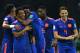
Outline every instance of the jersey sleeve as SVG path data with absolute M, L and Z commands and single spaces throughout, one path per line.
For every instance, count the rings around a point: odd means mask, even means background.
M 4 20 L 5 21 L 8 23 L 9 23 L 9 18 L 7 17 L 5 17 Z
M 57 31 L 58 29 L 57 30 L 57 25 L 56 22 L 53 26 L 53 31 Z
M 12 32 L 17 32 L 18 30 L 14 27 L 13 29 L 12 27 Z M 18 24 L 17 20 L 13 22 L 12 25 L 18 25 Z
M 76 21 L 74 20 L 72 20 L 73 26 L 73 30 L 77 29 Z
M 38 18 L 37 14 L 34 12 L 33 12 L 29 15 L 28 19 L 31 19 L 32 21 Z
M 6 17 L 5 16 L 4 21 L 8 21 L 8 17 Z
M 12 27 L 12 32 L 16 32 L 17 31 L 15 27 L 13 29 Z M 12 25 L 16 25 L 16 23 L 12 23 Z
M 33 19 L 34 15 L 32 14 L 27 18 L 32 19 Z

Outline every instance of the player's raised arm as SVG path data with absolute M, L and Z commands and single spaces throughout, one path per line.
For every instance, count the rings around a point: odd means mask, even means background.
M 24 21 L 19 18 L 16 19 L 19 20 L 23 25 L 27 25 L 31 23 L 33 20 L 37 19 L 38 16 L 37 16 L 36 12 L 32 11 L 31 11 L 29 7 L 23 7 L 24 11 L 26 16 L 25 15 L 26 19 Z

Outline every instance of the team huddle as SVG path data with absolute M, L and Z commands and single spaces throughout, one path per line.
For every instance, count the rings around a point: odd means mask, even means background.
M 5 14 L 6 12 L 6 14 L 2 25 L 4 29 L 4 37 L 2 43 L 2 53 L 76 53 L 75 39 L 78 37 L 79 37 L 78 34 L 76 23 L 74 19 L 73 18 L 69 18 L 68 15 L 68 10 L 65 6 L 61 6 L 59 10 L 59 12 L 60 18 L 55 20 L 54 19 L 47 16 L 47 9 L 45 7 L 41 6 L 38 7 L 37 12 L 33 11 L 30 10 L 32 9 L 28 6 L 24 6 L 16 8 L 13 4 L 9 4 L 8 6 L 7 4 L 6 10 Z

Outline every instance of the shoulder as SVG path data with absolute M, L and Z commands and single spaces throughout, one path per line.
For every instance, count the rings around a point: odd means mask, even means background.
M 37 18 L 40 20 L 41 20 L 41 18 Z
M 54 19 L 50 17 L 48 17 L 48 20 L 53 20 L 54 22 Z
M 60 18 L 59 18 L 54 21 L 56 22 L 60 21 Z
M 73 18 L 68 18 L 69 21 L 74 22 L 75 22 L 75 19 Z
M 47 18 L 53 20 L 53 18 L 49 17 Z
M 42 22 L 42 19 L 40 18 L 38 18 L 38 21 Z
M 56 25 L 60 23 L 61 23 L 61 19 L 59 18 L 55 20 L 54 21 Z
M 34 14 L 32 15 L 38 14 L 34 11 L 32 11 L 31 14 Z
M 36 16 L 38 17 L 36 12 L 32 11 L 29 16 L 29 18 L 32 18 Z
M 72 18 L 68 18 L 68 20 L 75 20 Z
M 4 20 L 8 20 L 10 17 L 11 16 L 6 16 L 5 15 Z

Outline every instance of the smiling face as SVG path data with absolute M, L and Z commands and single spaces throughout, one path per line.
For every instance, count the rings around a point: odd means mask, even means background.
M 68 11 L 66 10 L 60 10 L 60 14 L 59 12 L 60 17 L 65 18 L 68 16 Z
M 24 10 L 19 10 L 17 15 L 22 19 L 25 19 L 25 14 Z

